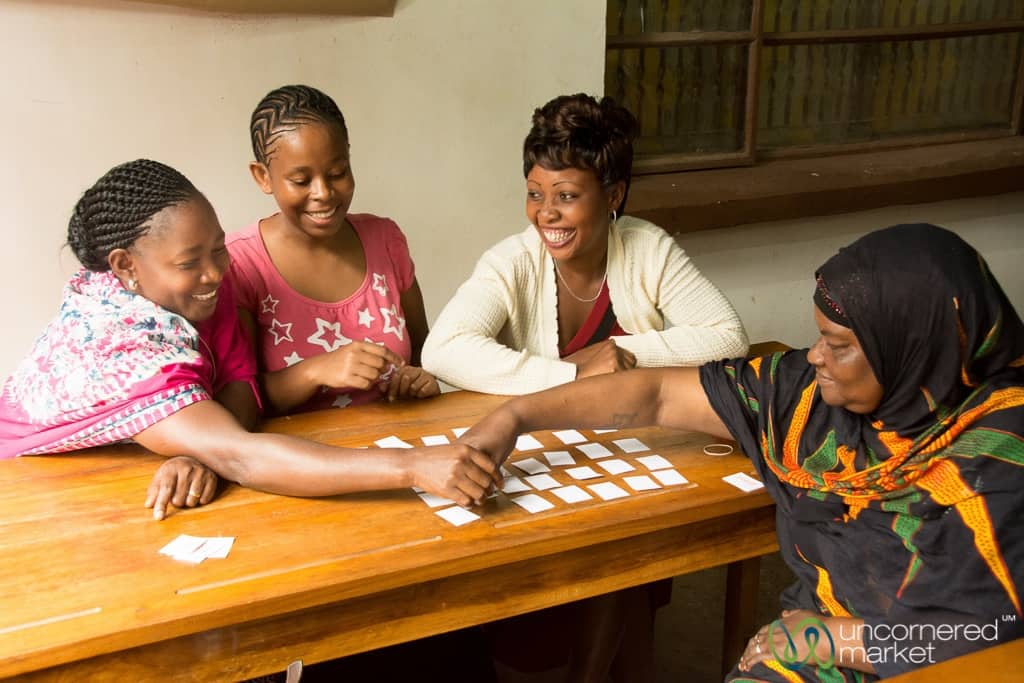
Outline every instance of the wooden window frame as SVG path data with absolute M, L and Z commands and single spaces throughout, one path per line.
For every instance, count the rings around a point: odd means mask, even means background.
M 764 0 L 753 0 L 750 29 L 746 31 L 714 31 L 656 32 L 606 37 L 606 50 L 629 48 L 658 48 L 708 46 L 748 46 L 747 79 L 744 118 L 744 144 L 740 151 L 708 154 L 674 153 L 638 157 L 633 164 L 637 175 L 753 165 L 760 159 L 796 158 L 981 140 L 1024 135 L 1024 49 L 1017 70 L 1011 124 L 1008 128 L 898 136 L 875 141 L 824 145 L 797 146 L 757 152 L 757 141 L 761 52 L 763 47 L 857 43 L 876 43 L 906 40 L 924 40 L 1010 33 L 1024 34 L 1024 20 L 1006 20 L 955 24 L 863 29 L 841 29 L 818 31 L 764 32 L 763 27 Z

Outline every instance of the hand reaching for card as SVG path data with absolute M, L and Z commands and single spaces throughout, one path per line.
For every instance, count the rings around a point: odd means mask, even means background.
M 420 367 L 409 365 L 404 365 L 396 369 L 388 379 L 385 394 L 388 401 L 411 398 L 427 398 L 440 394 L 440 389 L 437 381 L 434 376 Z
M 456 444 L 416 449 L 412 454 L 413 484 L 427 491 L 449 499 L 460 505 L 482 504 L 491 488 L 501 484 L 500 469 L 486 455 L 464 444 Z

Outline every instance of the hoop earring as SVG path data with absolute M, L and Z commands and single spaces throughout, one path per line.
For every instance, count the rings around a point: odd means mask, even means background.
M 610 222 L 611 224 L 615 224 L 617 220 L 617 212 L 613 209 L 610 214 Z
M 134 278 L 130 278 L 126 283 L 129 290 L 133 291 L 133 292 L 137 290 L 138 286 L 138 282 Z

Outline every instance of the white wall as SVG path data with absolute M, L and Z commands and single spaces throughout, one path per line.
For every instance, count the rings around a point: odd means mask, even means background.
M 533 108 L 559 93 L 602 90 L 605 0 L 400 0 L 394 18 L 279 17 L 262 18 L 218 16 L 110 0 L 0 0 L 1 129 L 4 133 L 0 180 L 0 288 L 7 311 L 0 341 L 0 376 L 7 375 L 57 308 L 62 282 L 77 265 L 63 245 L 69 212 L 80 193 L 112 165 L 142 156 L 158 159 L 183 170 L 211 199 L 228 231 L 273 211 L 273 201 L 259 193 L 248 177 L 250 109 L 273 87 L 294 81 L 316 85 L 336 97 L 349 122 L 357 187 L 353 209 L 393 216 L 408 234 L 431 320 L 486 247 L 524 226 L 520 146 Z M 957 230 L 982 250 L 1019 311 L 1024 306 L 1024 195 L 1018 194 L 719 230 L 683 236 L 681 241 L 702 269 L 726 292 L 745 320 L 752 340 L 776 339 L 798 346 L 811 341 L 810 284 L 813 270 L 840 247 L 872 228 L 903 221 L 932 221 Z
M 273 211 L 273 202 L 258 191 L 248 176 L 250 112 L 266 91 L 285 83 L 304 82 L 321 88 L 336 98 L 349 124 L 357 189 L 353 209 L 393 216 L 407 233 L 432 319 L 484 248 L 525 225 L 520 149 L 534 108 L 559 93 L 602 90 L 605 0 L 399 0 L 394 18 L 282 17 L 228 17 L 118 1 L 0 0 L 0 72 L 2 151 L 0 166 L 0 288 L 7 308 L 0 343 L 0 377 L 9 373 L 56 310 L 62 284 L 77 263 L 64 244 L 69 213 L 80 193 L 113 165 L 142 156 L 157 159 L 182 170 L 211 199 L 226 230 L 236 229 Z
M 1024 193 L 1011 193 L 998 196 L 893 207 L 842 215 L 747 225 L 679 236 L 679 241 L 701 270 L 721 288 L 736 308 L 752 341 L 778 340 L 795 347 L 803 347 L 813 343 L 816 335 L 812 314 L 813 272 L 842 247 L 871 230 L 899 223 L 928 222 L 953 230 L 980 251 L 1018 312 L 1024 315 Z

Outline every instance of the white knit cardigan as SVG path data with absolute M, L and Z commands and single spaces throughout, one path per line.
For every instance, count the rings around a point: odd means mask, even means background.
M 513 395 L 537 391 L 574 380 L 577 366 L 559 359 L 556 283 L 552 259 L 532 225 L 525 230 L 502 241 L 482 255 L 469 279 L 463 283 L 438 317 L 422 349 L 422 367 L 455 387 L 490 393 Z M 609 231 L 607 280 L 612 304 L 619 326 L 630 335 L 612 337 L 617 345 L 634 353 L 640 367 L 699 365 L 712 360 L 744 355 L 748 341 L 737 314 L 722 293 L 701 274 L 674 239 L 656 224 L 622 215 Z

